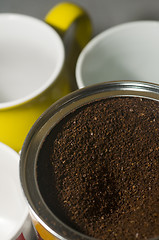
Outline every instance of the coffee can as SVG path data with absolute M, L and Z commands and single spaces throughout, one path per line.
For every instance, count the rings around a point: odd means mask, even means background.
M 35 123 L 28 134 L 23 145 L 20 158 L 20 175 L 21 183 L 25 196 L 27 200 L 32 220 L 40 240 L 48 240 L 62 239 L 71 240 L 85 240 L 96 239 L 85 235 L 75 230 L 60 219 L 50 209 L 45 202 L 40 192 L 37 180 L 37 163 L 41 147 L 50 132 L 63 118 L 82 106 L 101 99 L 119 97 L 139 97 L 149 99 L 155 101 L 159 101 L 159 85 L 156 84 L 138 81 L 125 81 L 112 82 L 107 82 L 86 87 L 75 91 L 60 99 L 44 112 Z

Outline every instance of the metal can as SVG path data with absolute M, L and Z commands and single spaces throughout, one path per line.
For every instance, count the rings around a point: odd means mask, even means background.
M 159 102 L 159 85 L 144 82 L 132 81 L 121 81 L 117 82 L 108 82 L 87 87 L 83 88 L 72 93 L 59 100 L 55 103 L 46 111 L 40 117 L 33 126 L 28 135 L 25 141 L 21 152 L 20 171 L 20 175 L 22 187 L 30 208 L 30 213 L 35 227 L 39 235 L 39 239 L 47 240 L 64 239 L 74 240 L 76 239 L 81 240 L 94 239 L 76 231 L 69 227 L 65 224 L 56 216 L 51 212 L 45 203 L 40 193 L 37 182 L 36 173 L 36 167 L 38 155 L 40 148 L 42 144 L 53 127 L 62 119 L 67 115 L 76 109 L 86 104 L 99 99 L 107 98 L 111 97 L 130 96 L 134 96 L 146 98 L 154 100 Z

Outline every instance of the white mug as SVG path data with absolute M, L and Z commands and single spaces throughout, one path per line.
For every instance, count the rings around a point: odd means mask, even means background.
M 33 17 L 19 14 L 5 13 L 0 13 L 0 141 L 11 147 L 18 152 L 20 151 L 26 136 L 34 123 L 41 114 L 55 101 L 68 93 L 72 90 L 72 82 L 71 76 L 74 75 L 73 70 L 74 55 L 70 53 L 75 49 L 71 45 L 66 55 L 65 46 L 63 40 L 66 40 L 67 32 L 72 24 L 75 25 L 74 32 L 75 36 L 72 34 L 69 41 L 76 44 L 79 52 L 89 40 L 91 36 L 91 22 L 89 17 L 83 8 L 70 2 L 61 2 L 52 8 L 47 14 L 44 21 Z M 72 67 L 67 67 L 69 63 Z
M 150 82 L 159 84 L 159 22 L 155 21 L 137 21 L 135 22 L 125 23 L 108 29 L 101 33 L 89 42 L 83 50 L 80 55 L 77 62 L 76 69 L 76 78 L 78 87 L 81 88 L 90 85 L 102 82 L 112 81 L 129 80 L 134 80 Z
M 19 173 L 19 156 L 17 152 L 16 152 L 6 145 L 0 142 L 0 239 L 5 240 L 33 240 L 37 239 L 37 237 L 31 221 L 29 214 L 29 209 L 23 194 L 20 182 Z

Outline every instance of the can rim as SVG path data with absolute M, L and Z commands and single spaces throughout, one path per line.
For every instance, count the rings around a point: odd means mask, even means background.
M 60 239 L 65 239 L 74 240 L 72 239 L 87 240 L 85 239 L 91 240 L 95 238 L 90 237 L 76 231 L 68 226 L 55 216 L 49 209 L 46 205 L 40 193 L 36 179 L 36 167 L 37 159 L 40 147 L 46 137 L 51 130 L 62 118 L 68 114 L 73 110 L 91 101 L 99 99 L 108 97 L 125 96 L 132 96 L 143 97 L 159 101 L 159 85 L 151 83 L 135 81 L 123 81 L 113 82 L 108 82 L 97 84 L 83 88 L 77 90 L 67 95 L 56 102 L 44 112 L 41 116 L 35 123 L 29 132 L 26 138 L 22 148 L 20 159 L 20 177 L 23 190 L 29 204 L 31 210 L 34 215 L 39 222 L 47 231 L 55 236 Z M 62 236 L 60 232 L 65 232 L 67 236 Z M 51 220 L 53 220 L 50 225 Z

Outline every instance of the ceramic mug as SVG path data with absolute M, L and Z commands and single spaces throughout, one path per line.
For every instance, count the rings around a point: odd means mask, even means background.
M 62 39 L 72 23 L 75 23 L 75 41 L 80 50 L 82 49 L 89 40 L 91 35 L 91 24 L 88 14 L 80 7 L 72 3 L 66 2 L 62 2 L 53 8 L 46 16 L 45 21 L 42 21 L 32 17 L 18 14 L 0 14 L 0 30 L 1 34 L 0 41 L 0 111 L 0 141 L 8 145 L 16 151 L 20 151 L 24 140 L 28 132 L 33 124 L 46 108 L 59 98 L 71 91 L 71 85 L 68 73 L 66 70 L 65 64 L 67 61 L 65 54 L 64 44 Z
M 159 84 L 159 69 L 158 65 L 159 53 L 159 48 L 158 44 L 159 40 L 159 21 L 135 21 L 137 22 L 124 23 L 106 30 L 98 35 L 88 43 L 88 44 L 81 53 L 78 59 L 76 69 L 76 74 L 77 84 L 79 88 L 98 83 L 108 81 L 133 80 L 151 82 Z
M 37 237 L 29 215 L 29 210 L 22 191 L 19 176 L 19 156 L 17 152 L 10 148 L 6 145 L 0 142 L 0 200 L 0 239 L 7 240 L 33 240 L 37 239 Z

